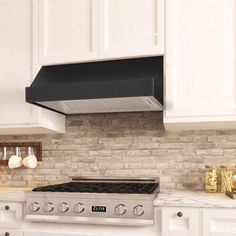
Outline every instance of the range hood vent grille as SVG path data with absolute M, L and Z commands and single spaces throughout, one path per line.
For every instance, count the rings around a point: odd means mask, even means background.
M 123 98 L 117 98 L 95 99 L 78 100 L 66 101 L 44 102 L 40 102 L 38 103 L 45 107 L 50 107 L 55 110 L 68 114 L 76 114 L 81 113 L 79 114 L 94 113 L 104 113 L 123 112 L 127 112 L 150 111 L 157 111 L 162 109 L 162 105 L 156 101 L 153 97 L 125 97 Z

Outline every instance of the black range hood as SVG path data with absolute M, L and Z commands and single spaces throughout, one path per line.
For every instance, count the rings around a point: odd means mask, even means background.
M 148 58 L 130 59 L 87 63 L 47 66 L 43 66 L 40 70 L 30 87 L 26 87 L 26 101 L 33 104 L 64 114 L 99 113 L 116 112 L 152 111 L 162 110 L 163 100 L 163 57 L 146 57 Z

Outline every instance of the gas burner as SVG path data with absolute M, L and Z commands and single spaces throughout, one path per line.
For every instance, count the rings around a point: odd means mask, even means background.
M 154 212 L 153 201 L 159 191 L 159 178 L 144 178 L 140 179 L 120 178 L 78 178 L 72 178 L 72 182 L 46 186 L 36 188 L 26 194 L 26 219 L 33 221 L 38 221 L 80 223 L 107 224 L 132 225 L 152 225 L 154 221 Z

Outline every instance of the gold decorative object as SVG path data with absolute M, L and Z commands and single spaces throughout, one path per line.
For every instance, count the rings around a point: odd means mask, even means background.
M 232 167 L 231 166 L 232 174 L 230 180 L 229 179 L 230 183 L 226 186 L 230 185 L 229 191 L 227 188 L 226 191 L 226 195 L 231 198 L 234 199 L 236 199 L 236 166 Z
M 210 193 L 214 193 L 217 192 L 217 169 L 215 167 L 211 166 L 206 166 L 205 177 L 205 190 Z
M 231 167 L 225 166 L 220 166 L 221 168 L 221 191 L 222 193 L 231 192 L 232 190 L 232 184 L 231 186 L 233 172 Z
M 232 192 L 236 193 L 236 167 L 235 165 L 232 169 L 233 169 L 232 173 L 233 172 L 232 174 L 231 181 Z

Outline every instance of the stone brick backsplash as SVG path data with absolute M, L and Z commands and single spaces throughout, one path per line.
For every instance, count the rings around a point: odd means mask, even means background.
M 140 113 L 123 113 L 67 116 L 66 134 L 44 135 L 4 136 L 0 136 L 0 142 L 31 141 L 41 141 L 43 144 L 43 162 L 38 164 L 37 168 L 33 170 L 24 168 L 14 170 L 10 170 L 6 167 L 0 167 L 0 186 L 27 186 L 31 187 L 62 182 L 70 180 L 70 176 L 130 176 L 135 177 L 152 176 L 160 176 L 162 190 L 177 189 L 181 189 L 202 190 L 204 182 L 204 168 L 206 164 L 214 165 L 218 166 L 224 164 L 236 164 L 236 131 L 197 131 L 169 132 L 164 129 L 161 112 L 144 112 Z

